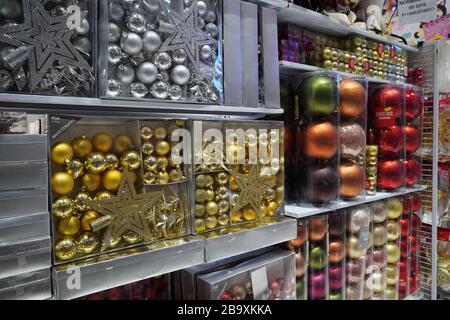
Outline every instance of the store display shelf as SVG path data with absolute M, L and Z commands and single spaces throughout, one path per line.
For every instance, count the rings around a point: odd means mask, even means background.
M 307 28 L 314 31 L 330 35 L 339 36 L 359 35 L 375 41 L 382 42 L 388 44 L 395 45 L 405 50 L 413 52 L 418 52 L 418 49 L 383 36 L 381 36 L 366 30 L 343 24 L 325 15 L 302 7 L 294 4 L 289 4 L 287 8 L 282 8 L 278 13 L 278 23 L 288 23 Z
M 7 110 L 10 109 L 15 112 L 22 111 L 33 113 L 51 113 L 75 115 L 97 115 L 104 116 L 107 114 L 122 117 L 138 117 L 147 116 L 161 117 L 173 115 L 180 117 L 187 117 L 200 119 L 247 118 L 256 119 L 271 114 L 282 114 L 284 109 L 278 108 L 250 107 L 185 103 L 181 103 L 150 100 L 142 101 L 119 99 L 121 100 L 58 96 L 28 95 L 22 94 L 0 93 L 0 108 Z
M 422 300 L 424 297 L 424 293 L 420 290 L 417 291 L 405 297 L 403 300 L 417 300 L 415 301 Z
M 228 228 L 231 233 L 215 237 L 210 234 L 206 234 L 205 247 L 205 262 L 212 262 L 252 251 L 291 240 L 297 237 L 297 232 L 296 221 L 297 220 L 285 217 L 274 223 L 260 224 L 254 228 L 243 230 L 240 228 L 238 232 L 233 232 L 234 227 Z
M 366 196 L 366 198 L 362 200 L 358 201 L 344 201 L 340 200 L 337 205 L 338 206 L 332 207 L 321 208 L 315 207 L 303 207 L 295 205 L 288 205 L 285 207 L 286 215 L 294 218 L 298 219 L 329 212 L 354 206 L 388 198 L 394 197 L 425 190 L 427 186 L 417 186 L 419 187 L 409 188 L 405 190 L 397 192 L 378 192 L 374 195 Z
M 53 289 L 56 299 L 73 299 L 93 293 L 164 274 L 196 265 L 204 262 L 204 240 L 199 237 L 190 236 L 180 239 L 169 240 L 146 246 L 139 247 L 104 255 L 90 259 L 54 267 L 52 276 L 53 280 Z
M 250 2 L 263 6 L 279 10 L 279 9 L 286 8 L 288 5 L 287 0 L 247 0 L 245 1 Z

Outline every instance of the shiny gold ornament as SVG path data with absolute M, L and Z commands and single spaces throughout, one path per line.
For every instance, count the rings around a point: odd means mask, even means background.
M 63 196 L 59 198 L 52 204 L 52 211 L 53 215 L 59 218 L 65 218 L 71 216 L 74 212 L 73 208 L 74 210 L 73 201 L 69 197 Z
M 74 258 L 77 253 L 77 245 L 75 241 L 72 237 L 63 237 L 63 238 L 57 241 L 54 248 L 55 250 L 55 254 L 59 259 L 64 260 L 68 260 Z
M 235 205 L 236 205 L 237 201 L 239 198 L 239 194 L 233 194 L 230 199 L 230 203 L 232 207 L 233 209 Z
M 218 202 L 219 211 L 220 213 L 224 213 L 228 212 L 230 206 L 228 201 L 224 200 L 222 200 Z
M 215 197 L 215 193 L 213 189 L 211 188 L 210 188 L 206 190 L 206 201 L 213 201 Z
M 196 189 L 195 192 L 195 200 L 196 202 L 201 204 L 205 202 L 206 200 L 206 190 L 204 189 Z
M 211 202 L 207 202 L 205 206 L 206 212 L 208 215 L 212 216 L 217 215 L 218 211 L 219 211 L 219 207 L 217 203 L 213 201 L 209 201 Z
M 182 171 L 179 165 L 174 169 L 170 170 L 169 174 L 170 182 L 178 182 L 184 180 L 183 172 Z
M 205 210 L 205 206 L 202 204 L 196 204 L 195 207 L 195 216 L 196 218 L 200 218 L 204 217 L 206 211 Z
M 261 209 L 262 209 L 262 215 L 266 217 L 272 217 L 276 214 L 278 207 L 279 207 L 277 203 L 273 201 L 272 201 L 267 204 L 268 205 L 263 205 Z
M 133 143 L 130 137 L 125 134 L 120 134 L 116 136 L 115 135 L 113 142 L 115 152 L 122 153 L 129 149 L 133 149 L 134 148 Z
M 236 181 L 231 175 L 230 177 L 230 189 L 233 191 L 237 191 L 239 190 L 239 186 Z
M 137 233 L 136 233 L 132 231 L 128 231 L 121 237 L 129 244 L 133 244 L 139 241 L 140 239 Z
M 113 197 L 112 193 L 111 193 L 108 191 L 102 191 L 98 192 L 95 196 L 95 200 L 102 200 L 111 199 Z
M 119 166 L 119 159 L 116 154 L 110 153 L 109 153 L 105 155 L 105 157 L 107 165 L 106 164 L 107 169 L 111 170 L 113 169 L 117 169 Z
M 76 194 L 74 198 L 74 206 L 77 211 L 79 211 L 83 212 L 89 210 L 89 206 L 87 205 L 87 201 L 91 200 L 89 193 L 82 191 Z
M 68 173 L 72 175 L 74 179 L 76 179 L 82 175 L 84 174 L 84 166 L 82 162 L 78 159 L 71 159 L 73 160 L 66 159 L 65 162 L 65 168 Z
M 196 187 L 201 188 L 205 188 L 206 186 L 206 175 L 202 174 L 198 175 L 197 175 L 195 179 Z
M 144 184 L 154 184 L 156 180 L 156 174 L 152 172 L 146 172 L 144 175 Z
M 141 163 L 141 159 L 138 152 L 131 150 L 124 153 L 121 158 L 121 163 L 124 168 L 128 168 L 128 170 L 132 170 L 130 171 L 136 170 L 140 167 Z
M 92 232 L 83 232 L 79 237 L 77 243 L 77 247 L 78 251 L 83 253 L 86 254 L 92 253 L 94 251 L 98 244 L 97 240 Z
M 399 279 L 399 269 L 395 265 L 391 265 L 389 263 L 386 267 L 386 271 L 387 283 L 389 285 L 395 285 L 398 283 Z
M 65 160 L 72 160 L 74 153 L 72 146 L 70 144 L 62 142 L 58 142 L 53 145 L 51 151 L 51 160 L 55 163 L 61 165 L 65 164 Z
M 204 219 L 195 219 L 194 226 L 196 232 L 198 233 L 202 232 L 206 230 L 206 226 L 205 221 Z
M 399 223 L 395 220 L 388 220 L 386 227 L 387 233 L 387 240 L 390 241 L 394 241 L 398 239 L 400 235 L 401 231 L 401 229 Z
M 241 221 L 242 216 L 242 212 L 240 211 L 235 211 L 231 213 L 231 219 L 232 223 L 236 223 Z
M 110 135 L 106 133 L 102 132 L 97 134 L 92 138 L 92 142 L 95 150 L 105 153 L 110 151 L 111 150 L 113 145 L 113 141 Z
M 247 221 L 251 221 L 255 220 L 257 216 L 256 211 L 250 208 L 244 208 L 242 211 L 242 217 Z
M 397 262 L 400 258 L 400 250 L 399 246 L 395 243 L 388 243 L 386 246 L 387 258 L 387 262 L 392 264 Z
M 276 195 L 276 191 L 272 188 L 268 188 L 265 192 L 264 194 L 264 198 L 269 201 L 273 201 L 275 199 Z
M 74 138 L 71 142 L 71 143 L 74 153 L 74 155 L 77 157 L 83 158 L 93 151 L 93 145 L 91 141 L 85 136 L 81 136 Z
M 80 227 L 80 223 L 79 219 L 74 216 L 69 216 L 71 217 L 64 218 L 59 220 L 57 226 L 57 230 L 59 234 L 66 236 L 71 236 L 76 235 L 79 231 Z
M 72 175 L 68 173 L 64 172 L 58 172 L 52 175 L 51 181 L 52 191 L 57 194 L 60 195 L 66 195 L 72 192 L 75 183 Z
M 150 127 L 146 126 L 143 126 L 140 131 L 141 136 L 142 140 L 146 141 L 150 140 L 153 136 L 153 131 Z
M 155 149 L 157 154 L 163 156 L 169 153 L 170 149 L 170 145 L 169 144 L 167 141 L 160 141 L 156 143 Z
M 230 220 L 228 215 L 227 214 L 223 214 L 218 217 L 218 222 L 220 226 L 225 226 L 229 224 L 229 220 Z
M 164 169 L 168 166 L 169 162 L 167 157 L 163 156 L 159 156 L 158 158 L 157 156 L 157 165 L 158 169 L 163 169 L 164 167 Z
M 102 248 L 104 245 L 106 249 L 108 247 L 110 248 L 114 248 L 118 246 L 121 240 L 120 236 L 119 238 L 111 239 L 110 240 L 105 242 L 106 243 L 102 243 Z
M 86 187 L 87 191 L 92 192 L 96 191 L 99 188 L 101 184 L 101 179 L 100 175 L 91 173 L 87 173 L 83 176 L 82 181 L 83 185 Z
M 153 156 L 149 156 L 145 158 L 143 164 L 145 169 L 149 171 L 153 171 L 156 170 L 157 166 L 157 158 Z
M 170 180 L 170 176 L 169 175 L 165 169 L 164 169 L 158 172 L 158 183 L 161 184 L 168 184 Z
M 206 174 L 205 177 L 205 187 L 208 187 L 213 186 L 214 182 L 214 178 L 213 175 L 209 174 Z
M 386 300 L 398 300 L 398 288 L 395 286 L 387 286 L 386 291 L 385 289 Z
M 167 129 L 164 127 L 158 127 L 154 129 L 154 134 L 156 138 L 162 140 L 166 138 L 167 136 Z
M 89 154 L 86 159 L 85 164 L 86 169 L 91 173 L 97 174 L 101 173 L 106 170 L 107 164 L 106 159 L 104 154 L 100 152 L 94 152 L 90 154 Z
M 220 185 L 225 185 L 228 181 L 228 174 L 224 172 L 219 172 L 216 176 L 216 182 Z
M 103 175 L 102 180 L 103 187 L 107 190 L 111 191 L 115 191 L 119 187 L 122 175 L 121 171 L 115 170 L 109 170 Z
M 209 216 L 205 219 L 206 227 L 206 228 L 211 229 L 215 228 L 217 226 L 218 222 L 217 218 L 213 216 Z
M 141 147 L 141 150 L 144 155 L 151 155 L 154 151 L 155 149 L 152 143 L 148 142 L 144 142 Z
M 225 200 L 223 199 L 227 199 L 228 195 L 228 189 L 224 186 L 220 186 L 217 190 L 217 194 L 219 198 Z

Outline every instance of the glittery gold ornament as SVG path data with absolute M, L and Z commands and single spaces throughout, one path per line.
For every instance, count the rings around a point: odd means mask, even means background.
M 140 131 L 141 136 L 142 140 L 146 141 L 150 140 L 153 136 L 153 131 L 150 127 L 146 126 L 143 126 Z
M 132 231 L 128 231 L 121 237 L 129 244 L 133 244 L 139 241 L 140 239 L 137 233 L 136 233 Z
M 74 154 L 77 157 L 83 158 L 93 151 L 93 145 L 91 141 L 85 136 L 75 137 L 71 142 L 72 148 L 73 148 Z
M 65 164 L 65 160 L 72 160 L 74 153 L 72 146 L 70 144 L 62 142 L 58 142 L 53 145 L 51 151 L 51 160 L 55 163 L 61 165 Z
M 57 241 L 54 248 L 55 252 L 55 254 L 59 259 L 64 260 L 68 260 L 74 258 L 77 252 L 77 245 L 75 241 L 72 237 L 63 237 L 63 238 Z
M 196 218 L 200 218 L 204 217 L 206 211 L 205 210 L 205 206 L 202 204 L 196 204 L 195 207 L 195 216 Z
M 102 178 L 102 182 L 103 186 L 106 190 L 113 191 L 117 190 L 120 184 L 122 174 L 120 171 L 116 170 L 110 170 L 106 172 L 105 173 Z
M 170 179 L 169 175 L 165 169 L 164 169 L 158 172 L 158 183 L 161 184 L 168 184 L 170 180 Z
M 179 166 L 178 166 L 174 169 L 170 170 L 169 175 L 171 183 L 172 182 L 178 182 L 184 180 L 183 172 Z
M 140 166 L 141 164 L 141 160 L 138 152 L 131 150 L 130 151 L 126 151 L 122 156 L 121 158 L 121 162 L 122 166 L 128 168 L 128 170 L 132 170 L 130 171 L 137 170 Z
M 98 241 L 97 240 L 92 232 L 83 232 L 79 237 L 77 243 L 77 247 L 78 251 L 87 254 L 92 253 L 98 245 Z
M 215 193 L 213 189 L 211 188 L 210 188 L 206 190 L 206 201 L 213 201 L 215 196 Z
M 266 217 L 273 217 L 277 211 L 278 207 L 278 205 L 276 202 L 272 201 L 265 205 L 264 205 L 261 207 L 262 215 Z
M 206 226 L 205 221 L 204 219 L 195 219 L 194 224 L 195 231 L 198 233 L 202 232 L 206 230 Z
M 156 174 L 152 172 L 146 172 L 144 175 L 144 183 L 147 184 L 154 184 L 156 180 Z
M 78 159 L 71 159 L 73 160 L 66 159 L 65 162 L 65 168 L 68 173 L 72 175 L 74 179 L 76 179 L 82 175 L 84 174 L 84 166 L 82 162 Z
M 254 210 L 250 208 L 244 208 L 242 211 L 242 217 L 247 221 L 251 221 L 256 219 L 257 215 L 255 211 L 256 210 Z
M 269 188 L 265 191 L 264 196 L 264 197 L 267 201 L 271 201 L 275 199 L 276 195 L 276 191 L 272 188 Z
M 229 216 L 227 214 L 223 214 L 218 217 L 218 222 L 220 226 L 225 226 L 229 224 Z
M 154 129 L 154 136 L 158 139 L 162 140 L 166 138 L 167 136 L 167 129 L 163 127 L 158 127 Z
M 233 208 L 235 206 L 237 201 L 239 198 L 239 194 L 233 194 L 230 199 L 230 203 Z
M 78 233 L 80 228 L 80 222 L 78 218 L 74 216 L 69 216 L 71 217 L 64 218 L 59 220 L 57 226 L 57 230 L 59 234 L 67 236 L 72 236 Z
M 216 227 L 218 223 L 217 218 L 213 216 L 208 216 L 205 220 L 206 226 L 208 229 L 212 229 Z
M 107 165 L 106 164 L 107 169 L 111 170 L 113 169 L 117 169 L 119 165 L 119 160 L 116 154 L 110 153 L 109 153 L 105 155 L 105 157 Z
M 97 134 L 92 138 L 92 142 L 95 150 L 105 153 L 110 151 L 111 150 L 113 145 L 113 141 L 110 135 L 106 133 L 102 132 Z
M 101 179 L 100 175 L 91 173 L 87 173 L 83 176 L 82 181 L 83 185 L 86 187 L 87 191 L 92 192 L 96 191 L 99 188 L 101 183 Z
M 95 196 L 95 200 L 101 200 L 112 199 L 110 198 L 114 195 L 108 191 L 102 191 L 98 192 Z
M 85 165 L 86 169 L 91 173 L 95 173 L 96 174 L 101 173 L 106 170 L 107 164 L 106 159 L 104 154 L 100 152 L 94 152 L 89 154 L 86 158 Z
M 227 187 L 223 186 L 220 186 L 217 190 L 217 194 L 220 199 L 227 199 L 228 195 L 228 191 Z
M 81 191 L 77 193 L 74 198 L 74 206 L 77 211 L 79 211 L 83 212 L 89 210 L 89 206 L 87 204 L 88 201 L 91 200 L 89 193 L 82 191 Z
M 239 186 L 236 181 L 231 175 L 230 177 L 230 188 L 232 191 L 236 191 L 239 190 Z
M 218 211 L 219 211 L 219 207 L 217 203 L 213 201 L 210 201 L 205 204 L 206 213 L 211 216 L 217 215 Z
M 157 166 L 157 158 L 153 156 L 149 156 L 145 158 L 143 164 L 145 169 L 149 171 L 153 171 L 156 170 Z
M 202 174 L 198 175 L 197 175 L 195 179 L 196 187 L 201 188 L 205 188 L 206 186 L 206 175 Z
M 113 141 L 114 149 L 116 152 L 121 153 L 125 152 L 126 150 L 134 148 L 133 147 L 133 143 L 130 137 L 125 134 L 120 134 L 116 136 L 115 136 Z
M 163 156 L 169 153 L 170 149 L 170 145 L 169 144 L 167 141 L 160 141 L 156 143 L 155 149 L 157 154 Z
M 225 200 L 222 200 L 218 202 L 219 211 L 220 213 L 224 213 L 228 212 L 229 208 L 229 202 Z
M 73 208 L 74 210 L 73 202 L 70 198 L 66 196 L 62 196 L 57 199 L 56 200 L 52 205 L 52 211 L 53 215 L 59 218 L 65 218 L 71 216 L 74 212 Z
M 141 150 L 144 155 L 151 155 L 154 151 L 155 150 L 154 145 L 150 142 L 144 142 L 141 147 Z
M 198 203 L 204 203 L 206 200 L 206 190 L 204 189 L 196 189 L 195 192 L 195 201 Z
M 169 163 L 168 158 L 164 156 L 160 156 L 158 157 L 157 158 L 157 165 L 158 169 L 162 169 L 167 167 Z
M 236 223 L 240 221 L 241 221 L 242 216 L 242 212 L 240 211 L 235 211 L 231 213 L 231 219 L 232 223 Z
M 72 175 L 68 173 L 64 172 L 58 172 L 52 175 L 51 181 L 52 191 L 57 194 L 60 195 L 66 195 L 72 192 L 75 183 Z
M 216 182 L 220 185 L 225 185 L 228 181 L 228 174 L 224 172 L 219 172 L 216 176 Z

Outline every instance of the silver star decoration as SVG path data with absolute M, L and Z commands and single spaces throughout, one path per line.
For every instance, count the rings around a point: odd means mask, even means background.
M 197 0 L 195 0 L 186 12 L 181 14 L 171 9 L 169 13 L 165 8 L 171 28 L 166 27 L 164 31 L 171 34 L 166 40 L 160 48 L 158 52 L 173 51 L 177 49 L 184 49 L 196 69 L 199 69 L 200 61 L 200 48 L 205 45 L 213 45 L 218 44 L 216 40 L 208 34 L 202 30 L 198 23 L 198 13 Z
M 89 71 L 91 70 L 89 63 L 83 58 L 76 47 L 72 44 L 71 40 L 76 31 L 75 29 L 69 30 L 67 26 L 67 16 L 50 16 L 40 1 L 30 0 L 22 0 L 24 22 L 16 26 L 8 26 L 0 28 L 0 41 L 7 44 L 18 47 L 26 45 L 31 47 L 33 51 L 29 60 L 29 80 L 30 89 L 33 90 L 41 81 L 56 61 L 61 65 L 66 65 L 80 68 Z

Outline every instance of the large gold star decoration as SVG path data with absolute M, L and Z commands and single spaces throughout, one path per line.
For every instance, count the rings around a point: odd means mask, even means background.
M 257 213 L 260 218 L 261 214 L 261 205 L 263 196 L 265 192 L 271 185 L 267 182 L 267 176 L 261 175 L 259 165 L 252 165 L 248 174 L 243 174 L 233 170 L 232 169 L 231 174 L 240 188 L 240 193 L 236 200 L 236 203 L 232 211 L 234 212 L 238 211 L 242 209 L 248 205 Z
M 104 234 L 101 251 L 104 251 L 112 242 L 117 240 L 123 235 L 130 231 L 136 233 L 142 240 L 151 241 L 154 239 L 154 233 L 150 227 L 147 217 L 148 213 L 152 209 L 162 196 L 162 192 L 160 191 L 141 194 L 137 194 L 130 174 L 126 168 L 122 175 L 121 181 L 116 196 L 109 199 L 101 200 L 92 200 L 88 201 L 88 205 L 94 210 L 103 215 L 99 220 L 107 220 L 107 224 L 103 226 L 108 228 Z M 96 224 L 94 220 L 91 225 Z M 110 219 L 105 219 L 107 217 Z

